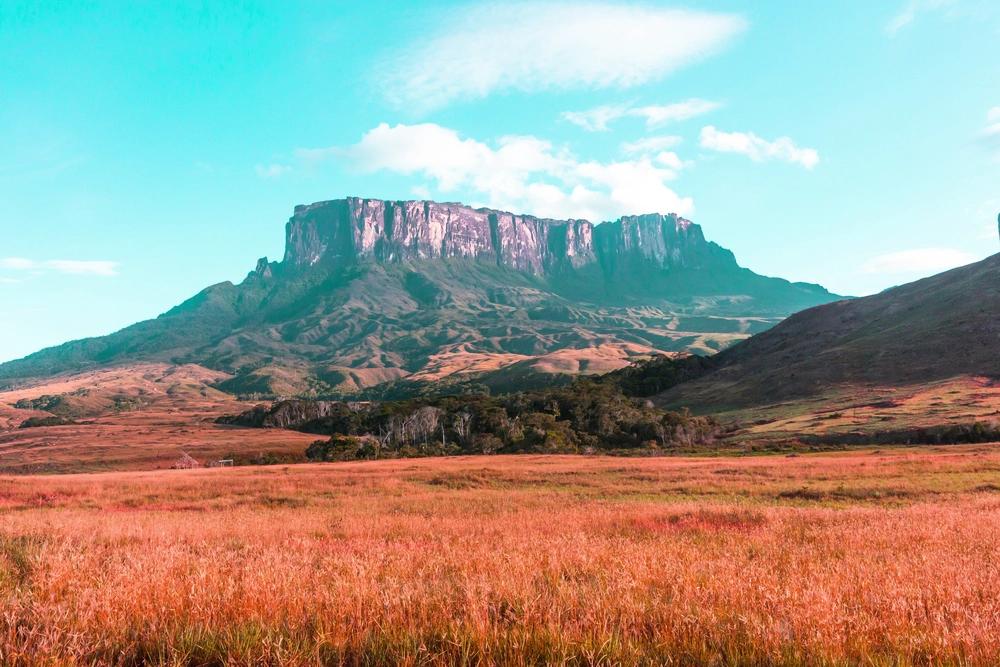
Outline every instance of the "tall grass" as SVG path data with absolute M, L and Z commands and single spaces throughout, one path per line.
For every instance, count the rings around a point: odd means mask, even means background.
M 1000 663 L 1000 494 L 1000 451 L 968 447 L 949 450 L 789 458 L 631 460 L 565 457 L 475 458 L 237 469 L 0 479 L 0 664 L 166 664 L 287 664 L 744 664 L 987 665 Z

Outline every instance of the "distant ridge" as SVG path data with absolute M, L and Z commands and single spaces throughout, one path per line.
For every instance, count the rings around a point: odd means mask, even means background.
M 705 410 L 770 404 L 815 396 L 846 386 L 870 385 L 875 386 L 909 385 L 963 376 L 1000 377 L 1000 253 L 987 259 L 867 297 L 823 305 L 793 315 L 782 323 L 717 355 L 715 370 L 698 379 L 674 387 L 659 397 L 663 403 L 691 405 Z
M 582 220 L 552 220 L 450 203 L 349 198 L 298 206 L 286 226 L 286 249 L 280 263 L 262 258 L 241 284 L 215 284 L 155 319 L 139 323 L 108 336 L 70 342 L 0 366 L 0 383 L 117 364 L 149 361 L 197 364 L 235 376 L 217 386 L 229 392 L 270 395 L 347 393 L 406 378 L 432 367 L 438 380 L 452 372 L 469 375 L 515 363 L 531 366 L 533 359 L 564 349 L 600 350 L 601 370 L 650 352 L 714 352 L 770 326 L 792 312 L 837 298 L 819 286 L 760 276 L 738 265 L 732 252 L 706 240 L 700 226 L 671 213 L 628 216 L 598 226 Z M 573 372 L 589 372 L 585 354 L 574 356 Z

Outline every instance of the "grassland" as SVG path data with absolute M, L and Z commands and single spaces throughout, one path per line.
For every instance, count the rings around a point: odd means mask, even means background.
M 567 457 L 489 457 L 0 478 L 0 664 L 82 664 L 744 664 L 987 665 L 1000 663 L 1000 450 L 991 445 L 778 457 L 634 459 Z
M 316 437 L 290 431 L 234 429 L 213 424 L 218 415 L 243 411 L 249 405 L 210 386 L 226 375 L 193 365 L 142 364 L 133 366 L 100 369 L 77 374 L 60 376 L 0 393 L 0 474 L 96 472 L 118 470 L 147 470 L 171 467 L 185 451 L 202 463 L 228 457 L 243 461 L 264 457 L 288 461 L 305 460 L 304 451 Z M 17 428 L 26 418 L 56 416 L 78 421 L 73 425 Z M 46 410 L 30 408 L 35 403 L 44 403 Z
M 910 385 L 886 386 L 862 386 L 850 385 L 832 388 L 822 395 L 759 407 L 713 413 L 726 424 L 740 424 L 740 430 L 729 435 L 730 443 L 740 443 L 749 447 L 793 442 L 804 437 L 827 437 L 855 433 L 874 436 L 881 432 L 914 429 L 928 429 L 971 424 L 978 422 L 994 425 L 1000 421 L 1000 383 L 990 378 L 975 376 L 960 376 L 946 380 Z

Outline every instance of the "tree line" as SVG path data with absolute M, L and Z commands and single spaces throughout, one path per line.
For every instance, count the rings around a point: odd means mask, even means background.
M 263 427 L 282 427 L 329 436 L 310 445 L 306 455 L 313 460 L 343 460 L 436 455 L 532 452 L 539 453 L 646 452 L 710 445 L 720 433 L 720 426 L 713 418 L 660 409 L 645 396 L 703 370 L 703 362 L 657 357 L 604 376 L 578 379 L 567 385 L 495 396 L 484 393 L 416 397 L 407 399 L 367 402 L 296 400 L 280 401 L 270 406 L 259 406 L 240 415 L 221 418 L 222 423 Z

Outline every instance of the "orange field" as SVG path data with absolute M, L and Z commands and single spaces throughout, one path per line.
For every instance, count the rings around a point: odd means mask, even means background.
M 170 468 L 185 452 L 203 464 L 226 457 L 248 461 L 266 457 L 279 460 L 304 461 L 306 447 L 319 436 L 281 429 L 238 429 L 213 423 L 217 416 L 242 412 L 252 405 L 211 387 L 211 383 L 228 375 L 193 365 L 177 366 L 150 363 L 101 369 L 56 377 L 0 393 L 0 474 L 95 472 Z M 78 422 L 70 425 L 17 428 L 28 417 L 51 417 L 54 413 Z M 17 408 L 19 401 L 46 398 L 59 399 L 52 412 Z
M 993 445 L 786 457 L 634 459 L 521 456 L 0 478 L 0 663 L 5 664 L 749 664 L 1000 664 L 1000 450 Z

